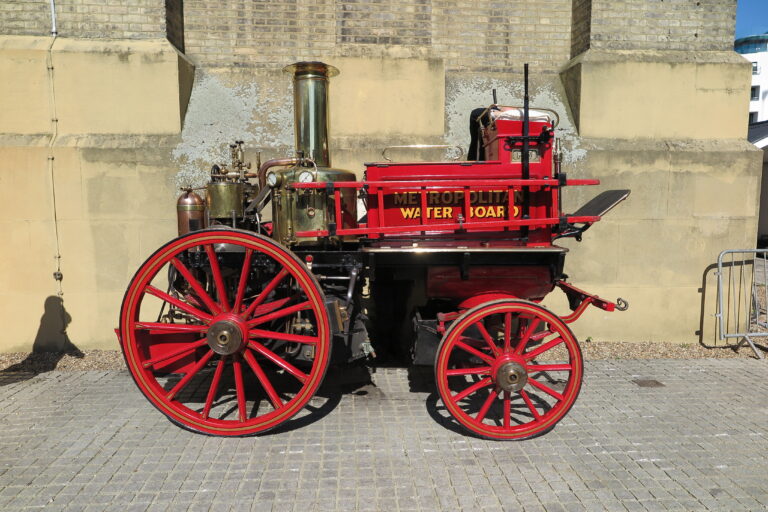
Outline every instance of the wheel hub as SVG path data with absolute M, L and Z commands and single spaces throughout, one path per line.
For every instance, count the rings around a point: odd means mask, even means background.
M 516 362 L 511 361 L 503 364 L 498 368 L 495 374 L 495 382 L 499 388 L 506 392 L 519 391 L 526 385 L 528 379 L 528 375 L 523 365 Z
M 208 330 L 207 335 L 207 342 L 211 349 L 215 352 L 222 355 L 230 355 L 240 350 L 244 344 L 246 339 L 242 328 L 236 320 L 232 319 L 223 319 L 213 323 Z

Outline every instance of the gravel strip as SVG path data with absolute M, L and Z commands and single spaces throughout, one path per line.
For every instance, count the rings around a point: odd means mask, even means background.
M 111 370 L 124 369 L 125 365 L 122 352 L 117 350 L 86 350 L 75 354 L 53 353 L 6 353 L 0 354 L 0 372 L 9 372 L 41 373 L 53 370 L 66 371 L 101 370 Z
M 741 347 L 737 352 L 731 347 L 706 348 L 700 345 L 653 342 L 636 343 L 624 342 L 598 342 L 592 341 L 580 343 L 586 360 L 635 359 L 686 359 L 709 358 L 755 358 L 754 354 L 748 346 Z M 107 370 L 120 370 L 125 368 L 122 352 L 115 350 L 88 350 L 74 354 L 46 353 L 31 354 L 25 353 L 8 353 L 0 354 L 0 372 L 10 372 L 42 373 L 55 369 L 60 371 Z

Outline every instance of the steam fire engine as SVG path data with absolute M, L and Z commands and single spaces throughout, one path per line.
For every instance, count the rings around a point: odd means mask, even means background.
M 233 144 L 231 165 L 214 165 L 204 195 L 187 189 L 178 200 L 179 236 L 156 250 L 137 271 L 125 293 L 117 331 L 128 368 L 140 390 L 155 407 L 182 428 L 211 435 L 240 436 L 260 433 L 284 424 L 304 408 L 319 389 L 328 368 L 386 353 L 408 358 L 412 364 L 433 366 L 437 390 L 446 410 L 468 433 L 498 440 L 531 438 L 549 431 L 566 415 L 580 392 L 584 365 L 578 342 L 568 326 L 591 305 L 606 311 L 628 307 L 623 299 L 612 302 L 573 287 L 562 273 L 567 250 L 552 243 L 560 237 L 577 237 L 629 194 L 627 190 L 604 191 L 573 214 L 561 212 L 561 193 L 568 186 L 598 185 L 598 180 L 570 179 L 563 170 L 555 131 L 559 118 L 552 110 L 529 108 L 526 64 L 524 106 L 510 107 L 495 104 L 472 112 L 472 146 L 467 160 L 409 163 L 386 161 L 366 164 L 362 182 L 353 172 L 332 167 L 328 145 L 328 86 L 337 69 L 320 62 L 299 62 L 284 69 L 293 75 L 297 156 L 261 162 L 253 173 L 244 160 L 242 143 Z M 554 288 L 566 293 L 572 312 L 560 317 L 539 304 Z

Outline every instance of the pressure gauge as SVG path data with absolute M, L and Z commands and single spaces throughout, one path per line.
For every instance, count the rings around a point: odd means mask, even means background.
M 266 177 L 266 182 L 269 187 L 273 188 L 277 186 L 278 182 L 278 177 L 276 173 L 274 172 L 269 172 Z
M 314 181 L 314 175 L 312 171 L 308 170 L 304 170 L 299 173 L 298 178 L 299 182 L 304 183 L 309 183 Z

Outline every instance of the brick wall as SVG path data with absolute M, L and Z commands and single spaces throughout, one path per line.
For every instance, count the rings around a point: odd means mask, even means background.
M 62 37 L 133 39 L 166 38 L 179 47 L 183 48 L 182 0 L 56 0 L 57 33 Z M 19 35 L 48 35 L 51 30 L 50 0 L 1 0 L 0 5 L 0 34 Z
M 49 1 L 45 0 L 6 0 L 0 2 L 0 34 L 19 35 L 43 35 L 50 34 L 51 28 L 51 18 Z
M 540 71 L 555 71 L 570 58 L 590 48 L 604 49 L 729 50 L 732 46 L 736 0 L 451 0 L 57 0 L 58 30 L 62 37 L 167 38 L 202 67 L 279 67 L 294 60 L 346 54 L 374 53 L 384 47 L 395 47 L 443 59 L 447 70 L 491 72 L 529 62 Z M 0 0 L 0 33 L 46 35 L 50 32 L 49 0 Z
M 736 0 L 590 0 L 574 0 L 574 5 L 582 3 L 587 4 L 591 3 L 591 36 L 588 43 L 591 48 L 606 49 L 655 49 L 692 51 L 701 50 L 732 50 L 735 21 Z
M 589 48 L 591 27 L 592 0 L 573 0 L 572 9 L 571 34 L 571 57 L 574 57 Z
M 166 33 L 169 41 L 181 51 L 184 52 L 185 48 L 184 41 L 184 23 L 183 0 L 165 0 Z
M 498 71 L 505 66 L 519 66 L 525 61 L 544 70 L 555 71 L 569 58 L 570 44 L 571 0 L 468 1 L 464 0 L 270 0 L 253 1 L 232 0 L 186 0 L 184 4 L 186 52 L 197 65 L 208 66 L 278 67 L 295 60 L 330 55 L 360 54 L 382 46 L 403 48 L 445 59 L 446 70 Z

